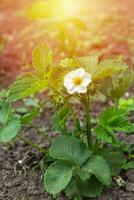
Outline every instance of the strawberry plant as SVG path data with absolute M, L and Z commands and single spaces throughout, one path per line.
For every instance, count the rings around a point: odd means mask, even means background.
M 84 57 L 77 57 L 61 60 L 59 64 L 53 62 L 52 52 L 46 43 L 35 48 L 33 52 L 33 71 L 26 73 L 21 76 L 13 83 L 9 89 L 5 104 L 5 106 L 1 100 L 1 113 L 0 117 L 1 121 L 1 128 L 0 137 L 7 139 L 0 142 L 8 142 L 17 135 L 20 123 L 18 119 L 13 120 L 9 111 L 10 109 L 10 103 L 24 98 L 40 91 L 49 90 L 51 96 L 52 96 L 56 111 L 52 119 L 52 129 L 58 132 L 58 137 L 52 141 L 48 152 L 38 145 L 24 139 L 18 133 L 20 139 L 36 148 L 44 153 L 47 168 L 44 173 L 44 185 L 47 192 L 54 196 L 63 191 L 64 191 L 68 199 L 81 199 L 84 197 L 99 197 L 105 187 L 109 187 L 112 182 L 112 178 L 117 179 L 117 175 L 124 169 L 134 168 L 134 164 L 128 156 L 132 149 L 132 147 L 128 148 L 128 145 L 119 140 L 118 135 L 120 133 L 131 134 L 134 132 L 134 124 L 131 123 L 128 117 L 128 112 L 120 107 L 119 100 L 133 82 L 133 72 L 131 68 L 125 64 L 122 57 L 118 57 L 101 61 L 97 55 L 92 55 Z M 106 107 L 98 117 L 97 123 L 94 127 L 91 122 L 91 105 L 94 95 L 100 94 L 101 93 L 111 100 L 113 100 L 113 106 Z M 73 106 L 76 101 L 82 106 L 85 115 L 83 120 L 79 119 L 79 116 Z M 68 126 L 68 122 L 71 118 L 73 125 L 73 130 Z M 10 131 L 11 126 L 15 131 Z
M 17 134 L 20 130 L 21 125 L 20 120 L 13 115 L 11 111 L 11 107 L 10 103 L 6 102 L 7 101 L 0 100 L 0 143 L 6 143 L 13 139 Z
M 46 150 L 42 148 L 35 144 L 18 134 L 23 127 L 29 125 L 36 130 L 36 132 L 42 135 L 43 135 L 43 127 L 42 129 L 34 124 L 33 122 L 34 118 L 36 118 L 41 113 L 44 106 L 44 100 L 43 100 L 39 102 L 39 99 L 32 96 L 29 98 L 23 99 L 23 103 L 22 106 L 18 107 L 19 108 L 12 106 L 11 108 L 11 103 L 6 100 L 6 91 L 4 90 L 1 91 L 0 108 L 0 143 L 5 144 L 9 142 L 11 142 L 16 138 L 17 138 L 30 145 L 40 151 L 43 152 Z

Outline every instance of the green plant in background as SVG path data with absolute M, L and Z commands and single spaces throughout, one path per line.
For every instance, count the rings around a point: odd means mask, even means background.
M 118 133 L 132 134 L 134 130 L 134 124 L 132 124 L 128 118 L 128 114 L 125 109 L 121 108 L 119 102 L 120 97 L 124 94 L 133 81 L 133 77 L 131 80 L 126 78 L 126 74 L 131 77 L 132 73 L 128 73 L 131 68 L 124 63 L 122 57 L 100 61 L 97 55 L 92 55 L 85 57 L 81 57 L 62 60 L 59 64 L 53 63 L 52 53 L 47 44 L 43 44 L 34 49 L 33 54 L 33 71 L 22 75 L 13 83 L 9 89 L 6 101 L 5 103 L 20 100 L 37 92 L 49 89 L 51 96 L 55 98 L 56 111 L 52 119 L 52 128 L 60 134 L 52 143 L 48 152 L 36 144 L 21 138 L 20 134 L 17 136 L 25 142 L 31 145 L 44 153 L 47 161 L 48 158 L 50 164 L 44 174 L 44 183 L 46 191 L 55 196 L 62 191 L 63 189 L 69 199 L 81 199 L 84 197 L 95 197 L 100 196 L 105 186 L 109 186 L 112 182 L 112 177 L 116 177 L 120 173 L 122 169 L 134 168 L 134 164 L 128 156 L 132 149 L 118 139 Z M 99 116 L 96 126 L 92 126 L 91 121 L 91 102 L 94 95 L 101 94 L 99 93 L 105 94 L 109 99 L 113 99 L 115 103 L 113 106 L 105 108 Z M 73 105 L 77 101 L 82 106 L 85 114 L 85 118 L 82 122 L 74 109 Z M 73 129 L 70 130 L 70 128 L 67 124 L 70 117 L 73 121 Z M 10 134 L 4 134 L 3 131 L 0 135 L 3 137 L 8 138 Z M 124 81 L 127 83 L 127 87 L 123 87 Z M 9 138 L 8 140 L 1 142 L 8 142 L 13 138 Z M 28 104 L 32 100 L 28 100 Z M 16 133 L 13 137 L 17 135 L 17 132 Z M 24 122 L 24 116 L 22 121 Z
M 106 9 L 107 1 L 100 2 L 99 0 L 90 1 L 86 0 L 80 1 L 82 0 L 49 0 L 45 1 L 41 0 L 34 2 L 29 5 L 27 13 L 29 18 L 36 21 L 41 29 L 39 35 L 47 35 L 54 46 L 56 46 L 55 52 L 59 58 L 75 56 L 82 55 L 86 55 L 88 51 L 93 52 L 98 51 L 102 57 L 108 57 L 111 55 L 118 55 L 122 54 L 125 55 L 123 49 L 122 50 L 117 47 L 120 45 L 124 48 L 128 49 L 128 55 L 130 50 L 133 56 L 134 37 L 133 30 L 133 21 L 132 17 L 128 15 L 125 17 L 121 11 L 123 6 L 117 1 L 115 2 L 118 8 L 116 13 L 112 8 Z M 117 48 L 115 52 L 114 48 Z M 115 30 L 114 32 L 111 30 Z
M 0 99 L 6 98 L 7 92 L 5 89 L 1 89 L 0 92 Z
M 21 102 L 22 105 L 18 107 L 11 106 L 11 103 L 5 100 L 7 92 L 6 90 L 2 90 L 0 93 L 1 97 L 0 104 L 0 143 L 4 144 L 8 142 L 10 142 L 15 138 L 21 139 L 24 142 L 30 145 L 43 153 L 46 150 L 42 148 L 23 137 L 18 134 L 23 127 L 29 125 L 36 130 L 36 132 L 43 136 L 44 132 L 42 127 L 42 129 L 34 124 L 33 121 L 35 118 L 39 116 L 43 109 L 46 102 L 44 100 L 40 100 L 37 98 L 33 96 L 32 96 L 29 98 L 23 100 L 23 102 Z
M 44 1 L 40 0 L 42 1 L 35 2 L 30 5 L 28 9 L 28 18 L 32 19 L 33 20 L 42 20 L 42 24 L 44 21 L 45 28 L 44 27 L 41 29 L 45 29 L 44 33 L 44 34 L 49 33 L 49 36 L 57 43 L 58 47 L 57 50 L 56 48 L 58 54 L 61 54 L 61 57 L 65 57 L 65 55 L 72 56 L 76 55 L 81 49 L 83 49 L 87 48 L 86 46 L 86 42 L 84 42 L 80 39 L 81 35 L 83 37 L 86 30 L 87 30 L 87 26 L 83 19 L 82 19 L 81 15 L 83 16 L 83 14 L 78 14 L 81 9 L 82 5 L 79 1 L 75 1 L 73 2 L 69 0 L 68 1 L 54 0 Z
M 122 98 L 120 99 L 119 102 L 119 107 L 123 109 L 128 111 L 128 113 L 130 113 L 134 111 L 134 98 L 131 97 L 126 99 Z
M 6 143 L 13 139 L 17 134 L 20 130 L 21 126 L 20 120 L 14 116 L 12 112 L 10 103 L 6 102 L 7 101 L 0 100 L 0 142 L 2 143 Z

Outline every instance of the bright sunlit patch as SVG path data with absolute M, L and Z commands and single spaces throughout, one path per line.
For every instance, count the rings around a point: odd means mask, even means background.
M 39 1 L 32 3 L 29 9 L 28 10 L 28 16 L 33 19 L 47 18 L 52 17 L 53 17 L 54 14 L 53 5 L 51 1 L 46 1 L 43 0 Z
M 58 13 L 58 16 L 60 16 L 64 18 L 64 17 L 68 17 L 75 16 L 78 12 L 80 8 L 80 6 L 78 2 L 79 1 L 73 0 L 58 0 L 58 2 L 57 6 L 58 10 L 57 9 Z
M 67 90 L 69 94 L 78 93 L 85 93 L 87 92 L 87 88 L 88 86 L 91 82 L 91 74 L 90 74 L 86 72 L 85 71 L 83 68 L 80 68 L 74 71 L 72 71 L 65 76 L 64 81 L 64 85 Z
M 79 12 L 81 8 L 81 1 L 79 0 L 40 0 L 42 1 L 38 1 L 34 3 L 33 3 L 29 10 L 28 14 L 30 18 L 46 18 L 53 17 L 58 18 L 62 20 L 72 17 L 77 15 L 77 16 L 81 14 Z

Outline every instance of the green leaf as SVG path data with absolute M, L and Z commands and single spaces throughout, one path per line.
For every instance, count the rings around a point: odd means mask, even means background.
M 92 75 L 92 83 L 94 80 L 94 78 L 97 71 L 100 70 L 99 65 L 99 60 L 98 55 L 95 54 L 93 55 L 82 57 L 70 58 L 72 59 L 68 58 L 67 58 L 61 61 L 60 64 L 65 71 L 66 73 L 68 72 L 69 74 L 69 71 L 74 70 L 81 67 L 83 68 Z
M 113 81 L 112 87 L 110 92 L 112 97 L 115 99 L 120 99 L 122 97 L 132 84 L 134 80 L 134 74 L 133 70 L 129 68 L 130 69 L 128 69 L 124 72 L 119 75 L 121 76 L 119 76 L 114 80 L 116 81 Z
M 20 120 L 16 118 L 14 118 L 10 120 L 5 128 L 0 131 L 0 143 L 7 143 L 11 141 L 15 136 L 16 138 L 16 136 L 20 130 L 21 127 Z
M 67 186 L 65 190 L 65 192 L 67 199 L 79 200 L 83 199 L 81 194 L 80 193 L 80 192 L 77 186 L 77 181 L 79 181 L 75 178 L 72 178 L 72 179 Z
M 124 110 L 112 107 L 107 108 L 100 116 L 99 119 L 99 123 L 103 128 L 107 130 L 107 131 L 111 129 L 111 130 L 116 131 L 127 133 L 130 133 L 134 131 L 134 125 L 131 123 L 126 115 L 127 114 Z
M 132 83 L 132 70 L 130 70 L 130 66 L 129 68 L 124 61 L 122 56 L 120 56 L 114 59 L 106 60 L 105 60 L 100 63 L 100 69 L 104 67 L 104 69 L 103 74 L 99 74 L 100 78 L 102 77 L 100 88 L 101 93 L 108 97 L 115 99 L 113 100 L 118 100 L 128 89 L 129 87 Z M 107 76 L 103 77 L 102 75 L 104 74 L 105 76 L 107 73 Z
M 96 155 L 97 156 L 93 156 L 87 160 L 89 161 L 81 168 L 84 170 L 88 171 L 88 172 L 93 174 L 97 177 L 95 178 L 98 178 L 100 182 L 101 181 L 104 185 L 109 186 L 111 182 L 111 174 L 110 167 L 107 162 L 103 157 Z
M 7 95 L 7 90 L 3 89 L 1 89 L 0 92 L 0 99 L 5 98 Z
M 89 197 L 91 198 L 100 196 L 103 190 L 103 186 L 101 182 L 94 176 L 91 176 L 91 178 L 87 180 L 82 181 L 78 181 L 77 186 L 80 193 L 85 197 Z
M 32 94 L 41 90 L 44 90 L 47 86 L 50 79 L 50 77 L 52 73 L 52 53 L 46 44 L 45 45 L 41 45 L 33 50 L 33 64 L 36 70 L 37 70 L 36 72 L 26 73 L 18 78 L 11 86 L 8 92 L 8 99 L 11 101 L 15 101 L 20 99 L 31 95 Z
M 7 123 L 11 110 L 11 106 L 10 103 L 2 100 L 0 100 L 0 123 L 5 124 Z
M 28 107 L 39 107 L 39 102 L 41 100 L 33 96 L 31 98 L 27 98 L 22 101 L 24 101 L 24 105 Z
M 66 69 L 74 70 L 76 68 L 80 67 L 84 67 L 85 70 L 89 71 L 92 75 L 93 76 L 97 70 L 96 68 L 99 66 L 97 66 L 98 64 L 98 55 L 92 55 L 90 56 L 83 57 L 71 58 L 72 59 L 67 58 L 61 61 L 60 64 L 60 65 Z
M 63 106 L 60 110 L 55 113 L 52 119 L 52 125 L 53 129 L 57 131 L 64 132 L 64 131 L 66 127 L 66 122 L 70 112 L 70 110 L 67 106 Z
M 122 164 L 122 169 L 126 170 L 130 169 L 134 169 L 134 161 L 130 161 L 128 162 L 124 162 L 126 163 Z
M 117 57 L 113 59 L 105 59 L 104 61 L 100 62 L 94 78 L 96 80 L 104 80 L 104 78 L 109 77 L 113 77 L 113 76 L 118 74 L 123 71 L 124 71 L 129 67 L 123 62 L 123 58 L 121 57 Z
M 91 155 L 92 154 L 90 150 L 89 152 L 87 145 L 78 141 L 78 140 L 70 136 L 61 136 L 57 138 L 56 138 L 54 142 L 52 144 L 50 148 L 50 156 L 54 157 L 53 158 L 62 160 L 69 161 L 79 166 L 81 166 Z
M 94 76 L 98 68 L 99 58 L 100 57 L 96 54 L 93 54 L 93 55 L 82 57 L 77 58 L 77 61 L 82 68 L 84 65 L 85 70 L 90 72 L 91 75 Z
M 77 192 L 76 181 L 75 179 L 72 179 L 67 186 L 65 190 L 66 196 L 68 199 L 74 199 L 72 198 L 76 195 L 74 194 L 77 194 L 78 190 Z
M 101 88 L 106 88 L 107 83 L 107 79 L 110 79 L 110 83 L 109 86 L 110 86 L 113 79 L 113 77 L 118 76 L 120 73 L 125 71 L 128 67 L 123 61 L 124 60 L 120 57 L 118 57 L 114 59 L 108 59 L 104 61 L 99 62 L 98 55 L 91 55 L 87 57 L 81 57 L 69 59 L 66 59 L 62 60 L 60 64 L 62 68 L 62 71 L 64 71 L 63 76 L 71 71 L 81 67 L 85 69 L 85 71 L 86 71 L 91 74 L 92 78 L 92 82 L 89 86 L 90 94 L 94 94 L 103 89 Z M 105 95 L 108 95 L 108 90 Z M 61 81 L 63 78 L 62 76 L 62 78 Z
M 112 135 L 110 135 L 108 131 L 102 127 L 101 126 L 97 126 L 94 130 L 96 134 L 97 138 L 105 142 L 107 142 L 111 144 L 113 143 L 113 139 Z
M 38 116 L 39 112 L 40 112 L 39 109 L 34 109 L 30 111 L 21 118 L 21 123 L 24 124 L 30 124 L 33 120 L 34 118 Z
M 92 174 L 93 173 L 89 173 L 89 171 L 87 169 L 83 168 L 81 168 L 78 173 L 79 176 L 81 180 L 86 180 L 90 178 Z
M 113 130 L 120 132 L 127 133 L 132 133 L 134 130 L 134 124 L 131 123 L 128 119 L 120 118 L 120 120 L 116 122 L 114 126 L 113 125 Z
M 23 106 L 21 107 L 15 109 L 17 110 L 15 110 L 17 114 L 25 114 L 29 112 L 29 109 Z
M 34 73 L 27 73 L 21 76 L 13 83 L 9 89 L 8 94 L 8 99 L 11 101 L 15 101 L 31 95 L 32 94 L 41 90 L 43 90 L 47 87 L 48 83 L 48 77 L 47 77 L 43 79 L 41 79 L 39 75 Z
M 121 98 L 119 101 L 119 108 L 124 109 L 122 110 L 127 110 L 129 112 L 134 111 L 134 98 L 130 98 L 126 99 L 125 98 Z
M 115 121 L 121 117 L 125 115 L 125 114 L 124 110 L 113 107 L 109 107 L 105 109 L 99 117 L 99 124 L 103 127 L 110 126 Z
M 33 50 L 32 55 L 32 61 L 33 65 L 37 71 L 39 71 L 40 74 L 43 74 L 49 71 L 52 65 L 53 60 L 52 53 L 50 49 L 47 44 L 42 44 L 40 45 Z
M 74 58 L 66 58 L 62 60 L 61 59 L 60 65 L 64 68 L 68 68 L 69 67 L 71 69 L 77 67 L 78 67 L 78 63 L 76 59 Z
M 62 161 L 58 161 L 49 166 L 45 173 L 44 178 L 44 182 L 47 193 L 48 191 L 49 193 L 54 195 L 60 192 L 67 186 L 70 181 L 72 177 L 72 172 L 73 168 L 71 164 L 70 164 Z
M 124 154 L 118 151 L 117 152 L 111 151 L 111 153 L 108 149 L 108 151 L 104 149 L 104 150 L 103 152 L 99 152 L 101 156 L 103 156 L 107 161 L 110 167 L 111 171 L 111 175 L 114 176 L 118 175 L 121 171 L 122 169 L 122 165 L 126 159 L 125 160 Z

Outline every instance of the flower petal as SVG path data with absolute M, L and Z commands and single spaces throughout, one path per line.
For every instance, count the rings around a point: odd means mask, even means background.
M 71 72 L 66 75 L 65 75 L 64 79 L 73 79 L 71 78 L 75 77 L 75 71 L 71 71 Z
M 82 68 L 78 68 L 80 69 L 75 70 L 75 76 L 83 77 L 85 73 L 85 70 Z
M 82 85 L 86 87 L 90 84 L 89 83 L 93 82 L 92 81 L 91 78 L 91 74 L 87 73 L 85 73 L 83 77 L 83 80 Z
M 72 79 L 64 79 L 64 85 L 67 89 L 71 89 L 73 86 Z
M 87 91 L 87 87 L 92 80 L 91 79 L 91 74 L 86 72 L 85 71 L 83 68 L 79 68 L 77 69 L 73 71 L 72 71 L 65 76 L 64 79 L 64 85 L 66 88 L 69 94 L 78 93 L 86 93 Z M 79 79 L 81 80 L 79 84 L 79 81 L 78 84 L 77 85 L 77 81 L 75 85 L 75 81 L 78 79 L 79 80 Z
M 77 87 L 77 93 L 86 93 L 87 91 L 87 87 L 82 86 L 78 86 L 80 87 Z
M 69 94 L 73 94 L 73 93 L 77 92 L 77 88 L 76 87 L 72 87 L 74 88 L 68 89 L 67 90 Z

